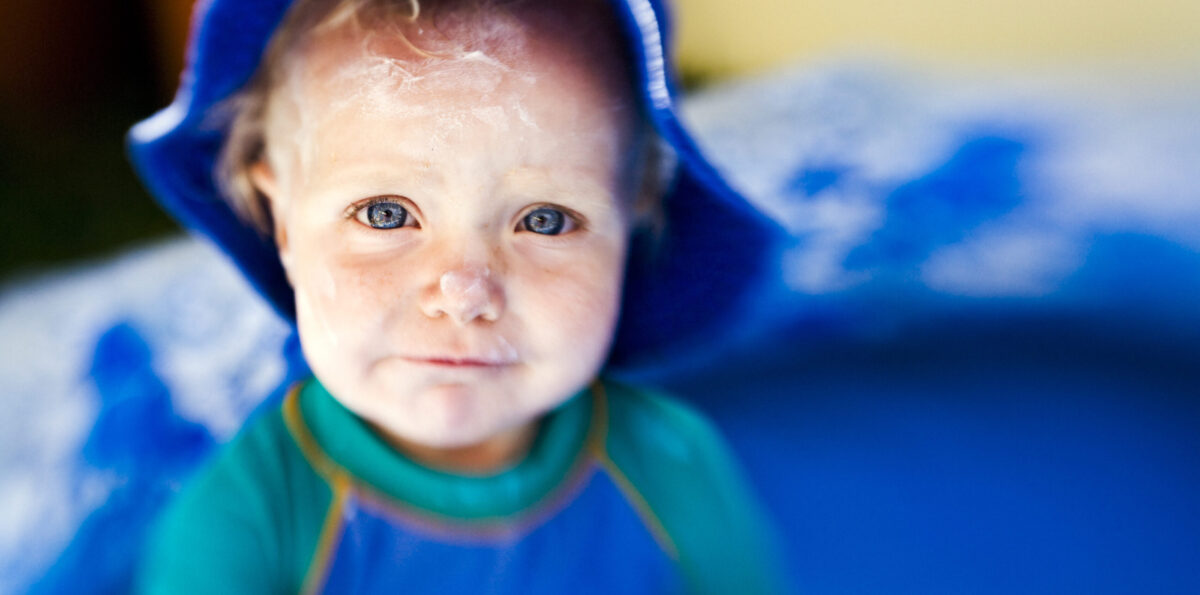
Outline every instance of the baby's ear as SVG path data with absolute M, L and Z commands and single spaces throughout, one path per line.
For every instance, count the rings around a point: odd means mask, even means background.
M 271 215 L 270 220 L 273 227 L 273 237 L 283 265 L 290 278 L 290 253 L 285 223 L 286 219 L 279 208 L 282 198 L 279 187 L 278 180 L 270 166 L 264 159 L 253 164 L 249 169 L 249 176 L 254 188 L 266 198 L 268 211 Z
M 651 237 L 657 237 L 665 226 L 665 214 L 664 197 L 671 183 L 675 166 L 674 154 L 664 147 L 663 143 L 655 134 L 651 133 L 646 136 L 641 152 L 643 156 L 641 160 L 637 186 L 634 190 L 633 214 L 634 226 L 650 233 Z

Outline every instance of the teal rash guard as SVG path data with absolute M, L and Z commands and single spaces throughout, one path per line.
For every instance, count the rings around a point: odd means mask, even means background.
M 756 507 L 718 434 L 700 415 L 672 399 L 605 381 L 584 390 L 544 418 L 528 456 L 514 466 L 491 476 L 456 475 L 421 466 L 397 452 L 336 400 L 314 378 L 294 388 L 281 406 L 254 421 L 189 485 L 163 519 L 143 563 L 139 586 L 143 593 L 633 593 L 759 593 L 777 590 L 774 555 Z

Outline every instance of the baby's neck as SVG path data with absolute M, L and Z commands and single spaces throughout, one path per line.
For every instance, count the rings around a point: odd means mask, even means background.
M 506 431 L 477 444 L 446 448 L 432 447 L 389 435 L 375 428 L 391 446 L 410 459 L 424 466 L 446 472 L 468 475 L 489 475 L 501 472 L 514 466 L 526 457 L 537 434 L 538 422 L 534 421 L 523 426 Z

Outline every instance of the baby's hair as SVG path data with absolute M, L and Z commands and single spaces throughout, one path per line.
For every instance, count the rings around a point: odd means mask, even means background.
M 404 33 L 403 26 L 426 22 L 436 29 L 440 17 L 447 15 L 489 15 L 513 17 L 517 8 L 527 7 L 539 0 L 295 0 L 270 40 L 256 74 L 244 88 L 224 103 L 218 115 L 229 124 L 227 137 L 216 164 L 215 175 L 218 186 L 236 213 L 266 237 L 272 233 L 273 220 L 269 200 L 253 184 L 250 173 L 254 165 L 267 159 L 267 116 L 271 95 L 286 81 L 290 57 L 302 51 L 305 43 L 322 32 L 348 26 L 367 32 L 384 31 L 395 36 L 413 55 L 433 60 L 451 60 L 465 57 L 469 52 L 447 52 L 443 49 L 426 49 L 415 46 Z M 642 118 L 634 148 L 642 155 L 636 174 L 641 182 L 633 207 L 634 218 L 641 225 L 655 229 L 661 225 L 660 196 L 673 167 L 672 156 L 652 132 L 652 127 Z M 607 18 L 595 25 L 604 28 L 604 34 L 614 37 L 621 35 L 615 16 L 608 10 Z M 629 92 L 633 93 L 632 75 L 627 74 Z M 619 63 L 626 65 L 632 63 L 627 55 Z M 624 44 L 614 42 L 613 47 L 625 50 Z M 588 4 L 572 0 L 571 6 Z M 550 4 L 563 0 L 541 0 Z

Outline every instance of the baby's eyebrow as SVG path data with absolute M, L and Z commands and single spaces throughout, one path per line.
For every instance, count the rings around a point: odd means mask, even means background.
M 612 204 L 614 198 L 610 189 L 592 180 L 592 176 L 581 175 L 577 172 L 556 169 L 552 171 L 534 167 L 522 167 L 510 171 L 505 177 L 504 182 L 505 190 L 520 193 L 528 194 L 535 198 L 551 201 L 560 199 L 565 200 L 594 202 L 598 206 L 607 206 Z
M 393 187 L 400 185 L 422 184 L 432 182 L 442 182 L 445 178 L 444 173 L 430 166 L 429 162 L 414 157 L 414 159 L 389 161 L 385 164 L 373 162 L 343 162 L 337 165 L 327 177 L 326 184 L 340 186 L 372 186 Z

